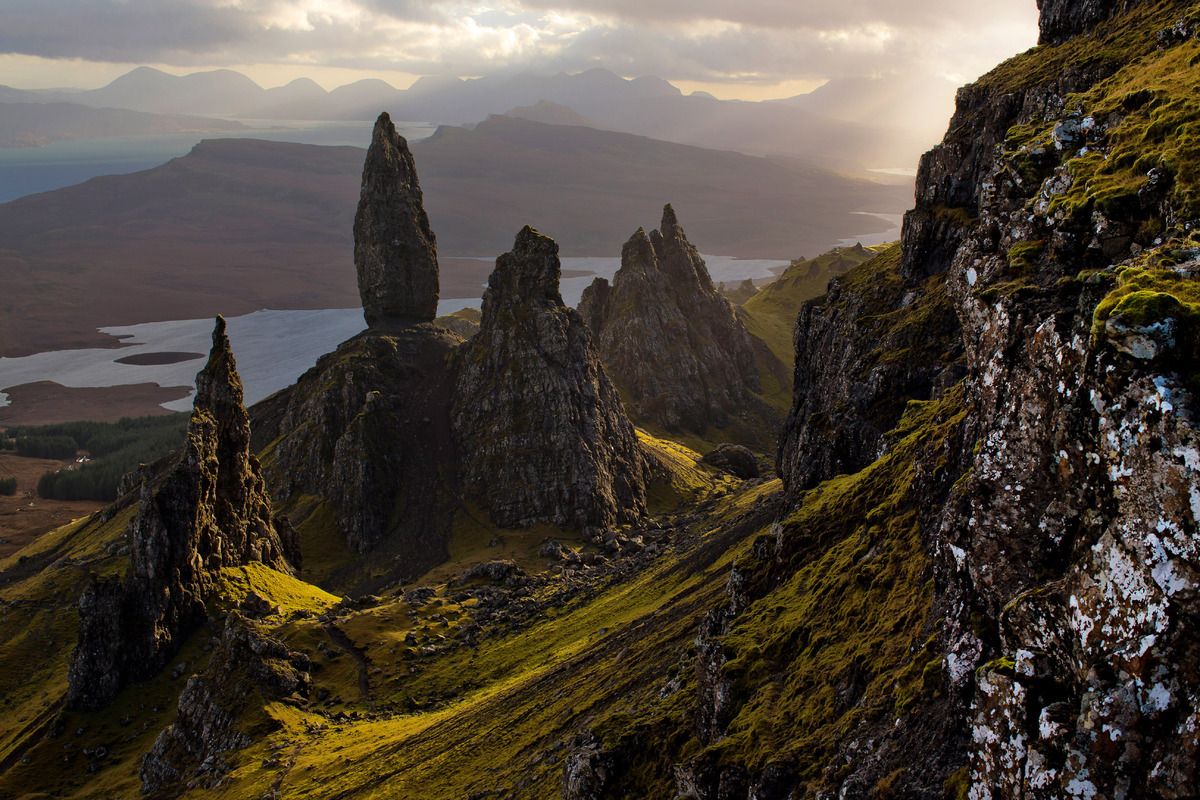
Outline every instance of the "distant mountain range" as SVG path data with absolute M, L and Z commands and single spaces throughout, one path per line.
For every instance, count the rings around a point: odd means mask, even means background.
M 78 92 L 38 92 L 38 99 L 164 114 L 195 114 L 244 119 L 305 120 L 372 119 L 383 109 L 396 119 L 460 125 L 477 123 L 495 114 L 548 102 L 567 109 L 593 125 L 675 142 L 762 155 L 790 155 L 841 169 L 909 166 L 937 137 L 896 123 L 889 114 L 862 114 L 846 120 L 845 108 L 869 105 L 878 93 L 874 85 L 842 84 L 838 109 L 822 98 L 835 93 L 829 91 L 807 103 L 796 97 L 780 102 L 722 101 L 702 92 L 687 95 L 665 80 L 651 76 L 627 79 L 600 68 L 576 74 L 496 76 L 471 79 L 423 78 L 401 91 L 380 80 L 368 79 L 327 91 L 309 79 L 299 79 L 279 88 L 265 89 L 244 75 L 227 69 L 176 76 L 141 66 L 100 89 Z M 917 96 L 905 88 L 892 86 L 896 110 Z M 0 99 L 30 100 L 30 93 L 0 87 Z M 861 103 L 855 92 L 866 93 Z
M 0 205 L 0 279 L 8 298 L 0 310 L 0 356 L 104 343 L 97 326 L 250 312 L 262 308 L 354 307 L 359 301 L 352 261 L 351 225 L 357 201 L 364 151 L 348 147 L 323 147 L 242 139 L 204 141 L 188 155 L 142 173 L 107 177 Z M 619 256 L 622 241 L 666 202 L 673 202 L 702 251 L 742 256 L 787 258 L 824 249 L 839 239 L 886 227 L 856 211 L 899 212 L 909 203 L 910 190 L 857 180 L 785 159 L 766 159 L 657 141 L 627 134 L 496 117 L 471 130 L 446 127 L 413 147 L 440 255 L 493 257 L 508 248 L 521 225 L 531 224 L 559 240 L 566 255 Z M 444 261 L 442 297 L 477 297 L 492 264 L 482 261 Z

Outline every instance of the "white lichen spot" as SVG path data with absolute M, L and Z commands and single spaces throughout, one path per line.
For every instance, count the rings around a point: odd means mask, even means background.
M 1063 726 L 1051 717 L 1049 708 L 1043 708 L 1039 716 L 1039 734 L 1042 740 L 1050 740 L 1064 731 Z
M 1066 790 L 1068 795 L 1086 800 L 1091 800 L 1097 796 L 1097 789 L 1093 783 L 1082 778 L 1073 778 L 1067 785 Z
M 1172 703 L 1173 697 L 1169 689 L 1165 686 L 1161 684 L 1155 684 L 1147 694 L 1147 701 L 1144 710 L 1152 712 L 1162 712 L 1168 709 Z

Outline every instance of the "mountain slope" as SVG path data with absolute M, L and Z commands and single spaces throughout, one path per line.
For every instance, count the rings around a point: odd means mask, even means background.
M 902 204 L 908 199 L 905 189 L 851 179 L 798 162 L 701 149 L 625 134 L 571 126 L 550 125 L 500 116 L 488 120 L 473 130 L 443 127 L 434 136 L 413 145 L 435 192 L 430 191 L 429 210 L 441 238 L 451 242 L 472 241 L 471 254 L 495 253 L 507 246 L 513 227 L 528 223 L 553 234 L 567 253 L 617 256 L 628 231 L 672 201 L 703 235 L 698 244 L 707 252 L 733 253 L 746 258 L 785 258 L 800 250 L 824 250 L 833 239 L 856 235 L 864 224 L 880 224 L 849 212 Z
M 776 800 L 805 797 L 983 800 L 1195 797 L 1199 771 L 1200 447 L 1195 392 L 1200 371 L 1200 243 L 1195 232 L 1195 86 L 1200 77 L 1199 17 L 1190 3 L 1044 0 L 1043 46 L 1004 64 L 964 91 L 944 142 L 922 160 L 917 204 L 906 220 L 903 242 L 848 270 L 800 311 L 792 418 L 783 435 L 779 482 L 718 480 L 681 447 L 638 435 L 663 472 L 646 497 L 651 518 L 605 534 L 602 545 L 557 538 L 553 529 L 501 530 L 478 518 L 456 520 L 444 563 L 410 585 L 340 603 L 266 569 L 243 567 L 224 579 L 209 626 L 185 645 L 178 674 L 197 669 L 185 688 L 162 673 L 106 712 L 58 712 L 82 568 L 110 573 L 131 512 L 123 505 L 49 535 L 0 567 L 8 614 L 0 619 L 0 678 L 11 713 L 0 724 L 0 792 L 80 797 L 137 790 L 136 765 L 164 703 L 180 709 L 167 741 L 193 741 L 192 731 L 215 730 L 185 762 L 189 784 L 157 787 L 164 796 L 279 796 L 481 798 Z M 221 632 L 215 617 L 236 602 L 257 619 L 231 613 Z M 384 570 L 363 562 L 359 579 Z
M 378 79 L 365 79 L 327 92 L 310 81 L 294 81 L 287 86 L 265 90 L 244 76 L 225 69 L 176 77 L 149 67 L 140 67 L 99 89 L 69 94 L 41 93 L 47 99 L 165 113 L 188 113 L 263 119 L 372 119 L 384 108 L 396 118 L 456 125 L 473 124 L 516 107 L 527 107 L 546 101 L 566 107 L 604 127 L 685 144 L 757 154 L 786 156 L 858 171 L 873 167 L 891 167 L 910 163 L 933 142 L 928 132 L 916 132 L 882 114 L 850 121 L 822 115 L 823 105 L 814 114 L 807 101 L 776 103 L 769 102 L 723 101 L 702 93 L 686 96 L 668 82 L 650 75 L 628 80 L 600 67 L 575 74 L 487 76 L 473 79 L 423 78 L 402 91 Z

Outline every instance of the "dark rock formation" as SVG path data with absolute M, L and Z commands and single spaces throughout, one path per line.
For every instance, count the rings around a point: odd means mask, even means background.
M 138 513 L 131 527 L 131 564 L 125 578 L 94 579 L 80 599 L 79 639 L 69 670 L 68 704 L 73 708 L 94 709 L 106 705 L 125 684 L 155 675 L 205 618 L 205 602 L 221 569 L 257 561 L 288 573 L 299 562 L 298 541 L 285 519 L 273 519 L 257 459 L 249 453 L 250 430 L 241 385 L 222 319 L 218 316 L 208 363 L 197 376 L 197 393 L 184 447 L 172 459 L 171 465 L 156 481 L 143 483 Z
M 386 111 L 380 115 L 375 125 L 363 172 L 361 194 L 354 224 L 354 258 L 366 322 L 371 326 L 388 319 L 405 319 L 429 322 L 436 316 L 439 288 L 436 242 L 425 211 L 412 155 L 404 138 L 397 133 Z
M 593 531 L 645 514 L 646 460 L 618 396 L 600 364 L 592 339 L 578 312 L 564 307 L 559 292 L 560 267 L 557 243 L 526 226 L 517 236 L 512 251 L 498 258 L 484 295 L 481 331 L 462 349 L 452 414 L 464 494 L 487 510 L 495 523 L 511 528 L 546 522 Z
M 1022 797 L 1194 797 L 1200 757 L 1195 735 L 1200 686 L 1195 668 L 1200 574 L 1200 438 L 1188 376 L 1197 373 L 1194 339 L 1175 333 L 1185 314 L 1177 301 L 1159 294 L 1156 309 L 1169 319 L 1124 318 L 1097 326 L 1096 307 L 1120 279 L 1120 270 L 1170 257 L 1177 281 L 1196 280 L 1200 256 L 1183 242 L 1165 183 L 1154 173 L 1122 204 L 1094 200 L 1074 214 L 1055 207 L 1072 189 L 1072 161 L 1078 155 L 1107 160 L 1124 116 L 1090 117 L 1067 104 L 1068 94 L 1099 85 L 1128 61 L 1176 42 L 1156 35 L 1162 20 L 1132 3 L 1050 2 L 1041 3 L 1043 40 L 1053 43 L 1093 29 L 1103 38 L 1108 17 L 1131 9 L 1135 16 L 1120 42 L 1143 42 L 1143 49 L 1107 61 L 1101 45 L 1089 65 L 1006 85 L 1003 70 L 960 92 L 957 115 L 945 142 L 924 158 L 918 179 L 917 208 L 906 217 L 903 258 L 897 279 L 913 298 L 875 311 L 892 315 L 948 303 L 961 331 L 941 330 L 960 343 L 968 407 L 965 450 L 942 467 L 962 477 L 948 494 L 923 493 L 926 508 L 939 509 L 923 526 L 923 541 L 934 564 L 935 608 L 945 609 L 940 645 L 949 697 L 950 726 L 936 735 L 907 743 L 894 767 L 962 748 L 960 783 L 977 800 Z M 808 487 L 840 467 L 815 465 L 809 453 L 841 440 L 835 429 L 870 430 L 875 412 L 832 379 L 847 366 L 874 362 L 874 342 L 847 340 L 848 325 L 874 302 L 868 287 L 849 275 L 824 299 L 804 308 L 797 331 L 797 405 L 779 467 L 792 487 Z M 931 357 L 948 371 L 932 382 L 892 375 L 881 361 L 861 384 L 893 402 L 919 397 L 922 384 L 935 394 L 955 377 L 953 362 Z M 832 794 L 866 796 L 858 776 L 877 776 L 878 742 L 870 759 L 851 755 Z M 834 384 L 827 406 L 844 409 L 828 436 L 818 434 L 812 397 Z M 1048 139 L 1015 145 L 1008 140 L 1014 125 L 1046 132 Z M 850 468 L 865 466 L 871 448 L 860 445 Z M 863 746 L 863 738 L 843 742 L 846 753 Z
M 728 301 L 718 294 L 704 263 L 678 223 L 672 207 L 665 207 L 660 230 L 648 235 L 640 228 L 622 248 L 622 265 L 611 283 L 599 278 L 585 291 L 578 309 L 596 337 L 602 361 L 630 400 L 632 414 L 637 420 L 673 431 L 685 430 L 702 434 L 711 427 L 725 428 L 737 417 L 761 417 L 765 410 L 755 394 L 761 388 L 755 349 L 749 334 Z
M 757 460 L 752 452 L 742 445 L 723 444 L 703 456 L 703 462 L 743 479 L 759 478 L 760 472 Z
M 228 618 L 225 629 L 212 653 L 209 665 L 203 673 L 191 677 L 179 698 L 177 720 L 162 731 L 143 760 L 139 772 L 144 792 L 158 791 L 176 784 L 214 788 L 228 768 L 221 757 L 224 753 L 247 747 L 253 740 L 235 725 L 258 693 L 267 702 L 288 698 L 303 703 L 309 692 L 311 663 L 306 655 L 292 651 L 282 642 L 258 631 L 256 627 L 235 612 Z
M 453 506 L 454 460 L 448 412 L 455 378 L 446 362 L 463 340 L 447 331 L 425 322 L 417 325 L 383 324 L 356 336 L 325 356 L 294 385 L 262 406 L 263 417 L 270 417 L 271 406 L 278 407 L 273 426 L 264 420 L 264 427 L 273 431 L 274 445 L 265 453 L 265 471 L 275 497 L 283 504 L 295 496 L 316 496 L 332 506 L 333 523 L 351 549 L 364 553 L 386 543 L 400 573 L 411 578 L 444 558 L 444 543 Z
M 562 800 L 598 800 L 604 796 L 604 792 L 614 765 L 614 756 L 594 740 L 589 738 L 579 743 L 571 750 L 564 763 L 564 772 L 562 786 Z
M 858 472 L 879 457 L 884 447 L 883 435 L 895 426 L 910 399 L 925 400 L 962 378 L 960 327 L 941 276 L 906 278 L 900 274 L 900 249 L 894 248 L 831 282 L 827 294 L 802 306 L 794 333 L 795 354 L 793 405 L 780 436 L 776 467 L 789 493 L 805 490 L 840 473 Z
M 256 440 L 266 451 L 266 471 L 274 497 L 285 506 L 297 497 L 318 498 L 331 506 L 333 524 L 352 550 L 365 553 L 385 543 L 399 576 L 413 577 L 442 559 L 453 505 L 454 463 L 448 410 L 454 379 L 447 358 L 462 338 L 430 322 L 436 313 L 438 282 L 435 241 L 423 207 L 412 156 L 386 114 L 380 115 L 364 165 L 362 191 L 354 227 L 356 267 L 369 329 L 325 356 L 294 385 L 256 407 Z

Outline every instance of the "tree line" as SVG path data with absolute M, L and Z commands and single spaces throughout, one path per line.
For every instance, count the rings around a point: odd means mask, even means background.
M 40 497 L 67 500 L 89 500 L 108 501 L 116 499 L 118 486 L 123 476 L 142 464 L 156 461 L 182 445 L 189 415 L 177 414 L 122 419 L 115 423 L 84 421 L 35 426 L 15 426 L 8 429 L 6 437 L 0 437 L 0 448 L 13 449 L 21 456 L 58 459 L 73 458 L 78 451 L 86 451 L 89 460 L 77 467 L 44 473 L 38 481 L 37 492 Z

